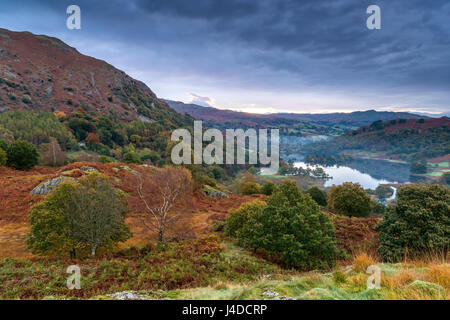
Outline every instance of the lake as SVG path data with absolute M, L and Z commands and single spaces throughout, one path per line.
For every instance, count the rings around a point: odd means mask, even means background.
M 410 176 L 409 167 L 407 164 L 395 163 L 381 160 L 363 159 L 355 159 L 347 164 L 338 166 L 321 166 L 327 174 L 333 177 L 325 182 L 324 186 L 327 187 L 334 185 L 340 185 L 346 182 L 360 183 L 364 189 L 376 189 L 377 186 L 381 184 L 400 184 L 408 182 Z M 305 168 L 313 166 L 301 161 L 296 161 L 294 164 L 295 167 L 300 167 Z

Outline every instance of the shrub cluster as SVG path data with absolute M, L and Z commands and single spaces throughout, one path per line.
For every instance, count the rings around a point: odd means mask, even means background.
M 332 185 L 331 192 L 328 199 L 328 206 L 330 210 L 338 214 L 344 215 L 352 217 L 367 217 L 370 213 L 372 208 L 371 201 L 370 197 L 361 186 L 360 184 L 347 182 L 339 186 Z
M 305 270 L 309 270 L 318 268 L 322 269 L 332 267 L 337 259 L 338 253 L 333 225 L 329 217 L 320 211 L 319 206 L 307 195 L 303 195 L 293 181 L 286 181 L 279 186 L 271 197 L 267 200 L 267 204 L 259 202 L 244 205 L 238 210 L 232 212 L 225 222 L 225 231 L 227 235 L 237 238 L 238 242 L 245 247 L 264 250 L 270 257 L 277 259 L 287 266 Z
M 407 255 L 412 256 L 419 256 L 427 253 L 440 252 L 447 252 L 450 240 L 450 192 L 447 188 L 437 185 L 406 185 L 399 188 L 396 203 L 392 206 L 388 206 L 385 216 L 381 223 L 376 226 L 376 229 L 379 233 L 380 246 L 378 250 L 379 254 L 387 261 L 398 261 Z

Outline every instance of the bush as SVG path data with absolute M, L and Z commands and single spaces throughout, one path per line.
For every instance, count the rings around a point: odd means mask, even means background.
M 6 152 L 1 148 L 0 149 L 0 167 L 5 165 L 7 161 L 7 159 Z
M 28 94 L 24 94 L 21 99 L 22 101 L 23 102 L 27 104 L 31 103 L 31 101 L 32 101 L 30 96 Z
M 369 196 L 361 186 L 360 184 L 356 184 L 348 182 L 343 184 L 339 186 L 334 186 L 331 188 L 331 192 L 328 199 L 328 206 L 330 210 L 336 213 L 352 217 L 366 217 L 370 214 L 371 210 L 371 200 Z
M 259 185 L 255 182 L 246 182 L 240 185 L 240 190 L 242 194 L 246 195 L 259 194 L 261 193 L 261 189 Z
M 266 207 L 266 203 L 259 201 L 253 201 L 255 202 L 246 203 L 242 205 L 239 209 L 231 211 L 229 216 L 226 218 L 224 226 L 225 235 L 233 237 L 238 239 L 243 239 L 244 235 L 241 234 L 243 227 L 247 224 L 250 214 L 254 214 L 259 213 Z
M 276 185 L 274 183 L 270 182 L 266 182 L 262 187 L 261 189 L 261 193 L 269 196 L 272 195 L 276 188 Z
M 385 261 L 398 261 L 406 255 L 419 256 L 432 252 L 447 251 L 449 247 L 450 231 L 450 191 L 443 186 L 435 185 L 408 185 L 399 187 L 395 205 L 388 207 L 384 219 L 375 227 L 379 234 L 380 247 L 378 251 Z
M 132 163 L 139 164 L 141 163 L 141 159 L 138 154 L 134 151 L 130 151 L 126 153 L 125 153 L 123 157 L 123 161 L 126 163 Z
M 306 191 L 307 195 L 308 193 L 314 201 L 321 206 L 326 206 L 327 204 L 327 193 L 324 191 L 315 186 L 316 187 L 312 187 Z
M 37 165 L 39 156 L 37 151 L 33 144 L 29 142 L 22 140 L 17 140 L 8 147 L 7 154 L 7 164 L 19 170 L 23 170 L 30 169 Z
M 67 182 L 63 183 L 40 203 L 32 207 L 30 215 L 31 230 L 27 242 L 27 246 L 33 254 L 46 255 L 61 255 L 69 252 L 73 259 L 77 249 L 90 249 L 92 255 L 94 256 L 98 248 L 111 246 L 115 243 L 127 240 L 131 234 L 125 223 L 125 217 L 128 210 L 126 197 L 123 192 L 114 188 L 106 176 L 96 173 L 79 178 L 77 182 Z
M 320 211 L 319 206 L 309 197 L 302 195 L 294 181 L 286 181 L 278 187 L 272 197 L 268 199 L 266 206 L 254 204 L 245 206 L 230 216 L 226 224 L 226 232 L 231 235 L 235 235 L 241 244 L 250 248 L 264 250 L 270 257 L 275 258 L 287 266 L 305 270 L 330 268 L 334 265 L 338 255 L 338 250 L 333 225 L 329 217 Z

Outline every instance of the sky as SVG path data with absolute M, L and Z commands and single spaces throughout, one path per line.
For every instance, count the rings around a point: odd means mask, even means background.
M 104 60 L 147 84 L 159 97 L 218 108 L 260 113 L 279 112 L 314 113 L 343 112 L 374 109 L 450 115 L 450 0 L 231 0 L 110 0 L 106 1 L 78 0 L 0 0 L 0 27 L 16 31 L 24 31 L 58 37 L 84 54 Z M 66 27 L 67 7 L 76 3 L 81 9 L 81 30 L 70 30 Z M 371 5 L 378 5 L 381 10 L 381 30 L 370 30 L 366 27 L 367 9 Z

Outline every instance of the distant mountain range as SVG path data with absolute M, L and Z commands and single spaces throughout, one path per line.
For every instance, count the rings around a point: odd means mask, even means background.
M 403 112 L 395 112 L 368 110 L 369 111 L 359 111 L 348 113 L 309 114 L 285 113 L 260 114 L 240 112 L 229 110 L 223 110 L 211 107 L 205 107 L 194 104 L 187 104 L 182 102 L 169 100 L 164 100 L 172 108 L 181 113 L 185 113 L 190 115 L 196 119 L 224 124 L 225 123 L 238 123 L 250 126 L 265 125 L 270 125 L 283 119 L 290 121 L 297 121 L 312 122 L 323 125 L 332 126 L 340 125 L 355 128 L 371 124 L 375 121 L 386 121 L 396 119 L 412 119 L 427 118 L 426 116 Z

